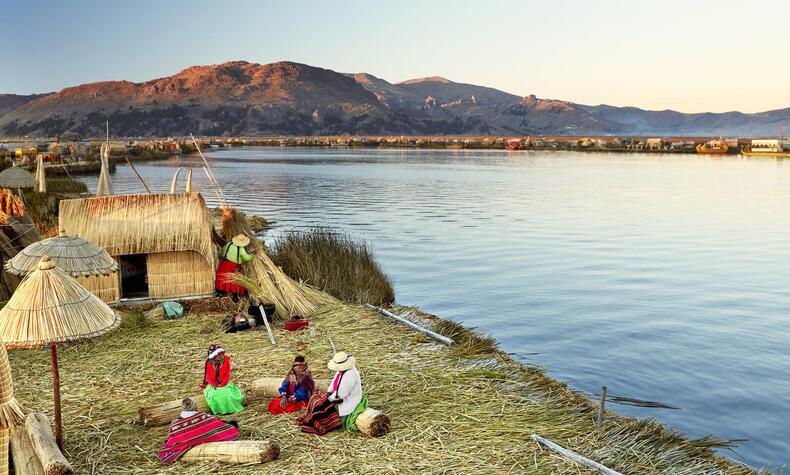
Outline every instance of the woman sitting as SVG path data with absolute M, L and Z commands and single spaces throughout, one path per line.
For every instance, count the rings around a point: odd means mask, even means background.
M 203 412 L 199 412 L 195 401 L 186 397 L 182 402 L 182 411 L 179 417 L 172 422 L 169 428 L 167 440 L 159 453 L 160 462 L 170 463 L 176 460 L 194 446 L 209 442 L 230 441 L 238 439 L 239 433 L 237 428 Z
M 209 345 L 208 354 L 205 364 L 203 381 L 200 387 L 204 389 L 204 397 L 206 402 L 213 414 L 233 414 L 243 410 L 242 403 L 245 397 L 241 392 L 230 380 L 231 367 L 230 358 L 220 345 Z
M 353 355 L 339 352 L 327 364 L 328 368 L 336 372 L 327 392 L 318 392 L 312 396 L 308 404 L 306 416 L 296 419 L 302 431 L 322 435 L 330 431 L 341 428 L 348 430 L 358 430 L 355 423 L 358 416 L 366 409 L 368 404 L 367 399 L 362 393 L 362 385 L 359 373 L 355 366 L 355 359 Z
M 235 282 L 235 276 L 240 270 L 242 264 L 248 262 L 254 257 L 246 251 L 245 247 L 250 244 L 250 238 L 240 233 L 224 246 L 222 250 L 221 259 L 216 275 L 215 287 L 221 293 L 229 294 L 234 297 L 244 295 L 245 291 L 244 287 Z
M 291 368 L 285 376 L 279 391 L 280 396 L 272 400 L 268 407 L 268 411 L 274 415 L 297 412 L 305 407 L 314 390 L 314 382 L 310 371 L 304 357 L 300 355 L 295 357 Z

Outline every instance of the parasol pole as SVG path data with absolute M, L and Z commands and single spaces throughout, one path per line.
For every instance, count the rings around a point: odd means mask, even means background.
M 57 354 L 57 347 L 55 343 L 51 343 L 50 346 L 53 383 L 54 409 L 55 433 L 56 441 L 59 449 L 63 451 L 62 421 L 61 406 L 60 381 Z

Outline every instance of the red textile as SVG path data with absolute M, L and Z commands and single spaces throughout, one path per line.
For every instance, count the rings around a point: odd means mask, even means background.
M 206 360 L 204 374 L 204 382 L 214 387 L 224 387 L 229 383 L 231 370 L 230 359 L 228 355 L 224 354 L 222 356 L 222 362 L 218 362 L 210 360 Z
M 245 288 L 235 282 L 235 274 L 237 274 L 241 268 L 241 265 L 227 260 L 222 260 L 219 265 L 216 275 L 215 287 L 218 290 L 228 293 L 243 295 L 245 292 Z
M 199 412 L 194 415 L 174 420 L 170 426 L 167 440 L 159 453 L 160 462 L 169 463 L 175 461 L 192 447 L 203 443 L 236 440 L 240 436 L 237 428 L 203 412 Z
M 280 406 L 281 397 L 274 398 L 269 404 L 268 407 L 268 412 L 274 415 L 279 415 L 285 413 L 292 413 L 297 412 L 301 410 L 307 406 L 307 401 L 287 401 L 285 406 L 283 407 Z
M 318 391 L 311 398 L 307 407 L 307 412 L 305 416 L 297 418 L 296 423 L 301 426 L 301 432 L 312 433 L 319 435 L 324 435 L 331 431 L 342 427 L 342 423 L 337 408 L 337 403 L 329 400 L 329 393 Z

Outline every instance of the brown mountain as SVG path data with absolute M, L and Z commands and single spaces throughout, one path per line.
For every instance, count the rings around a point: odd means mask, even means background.
M 130 136 L 163 136 L 193 133 L 205 135 L 353 134 L 520 134 L 747 135 L 774 135 L 782 125 L 790 129 L 790 108 L 756 114 L 728 113 L 685 114 L 673 111 L 648 111 L 630 107 L 590 106 L 558 100 L 540 99 L 533 95 L 522 97 L 487 87 L 454 82 L 441 77 L 430 77 L 392 83 L 366 73 L 342 74 L 329 70 L 291 62 L 281 62 L 263 65 L 236 61 L 217 65 L 191 67 L 171 76 L 140 83 L 117 81 L 93 83 L 64 89 L 56 93 L 28 96 L 0 95 L 0 136 L 49 136 L 71 132 L 85 136 L 100 135 L 105 120 L 110 120 L 115 134 Z

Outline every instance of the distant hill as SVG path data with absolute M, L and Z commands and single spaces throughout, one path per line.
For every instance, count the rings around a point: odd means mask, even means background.
M 293 62 L 279 62 L 265 65 L 237 61 L 216 65 L 191 67 L 171 76 L 140 83 L 125 81 L 98 82 L 67 88 L 55 93 L 25 96 L 0 93 L 0 136 L 52 136 L 56 134 L 75 133 L 85 136 L 102 135 L 104 120 L 110 120 L 114 134 L 130 136 L 159 136 L 195 134 L 232 136 L 237 135 L 435 134 L 470 135 L 776 135 L 783 124 L 790 131 L 790 108 L 754 114 L 736 112 L 687 114 L 674 111 L 648 111 L 632 107 L 592 106 L 531 96 L 521 97 L 492 88 L 455 82 L 438 76 L 391 83 L 367 73 L 345 74 Z

